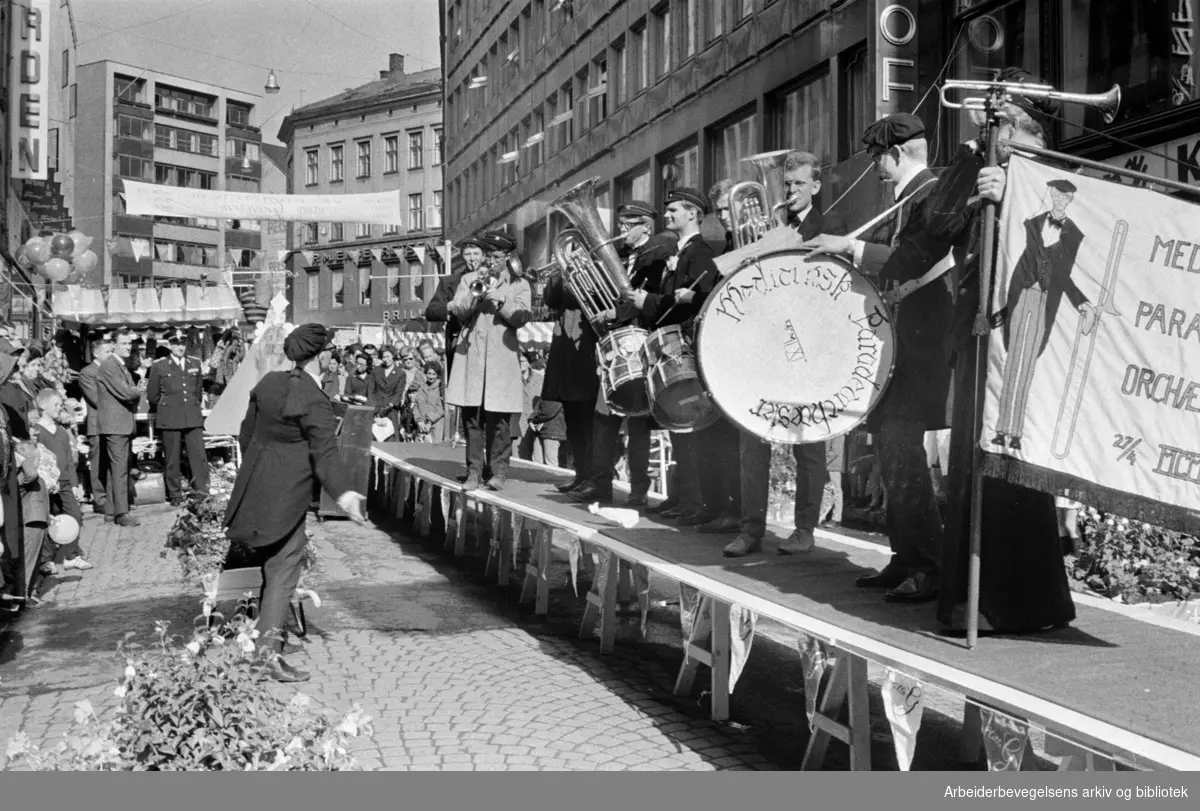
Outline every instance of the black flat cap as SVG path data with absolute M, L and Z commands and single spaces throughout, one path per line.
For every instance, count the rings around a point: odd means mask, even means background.
M 475 247 L 485 252 L 488 250 L 488 247 L 482 238 L 474 237 L 470 237 L 459 241 L 458 246 L 461 251 L 462 250 L 468 247 Z
M 689 187 L 678 187 L 670 191 L 666 194 L 665 203 L 682 202 L 695 206 L 704 214 L 710 213 L 710 207 L 708 199 L 697 190 Z
M 515 241 L 505 233 L 500 231 L 492 231 L 484 234 L 482 238 L 483 243 L 488 251 L 495 251 L 510 252 L 516 250 L 517 245 Z
M 617 211 L 618 217 L 642 217 L 655 219 L 657 215 L 650 203 L 638 200 L 625 203 L 619 206 Z
M 1047 186 L 1052 189 L 1067 193 L 1075 193 L 1077 190 L 1077 186 L 1070 181 L 1065 179 L 1056 179 L 1048 182 Z
M 873 147 L 887 150 L 924 135 L 925 127 L 921 119 L 914 115 L 907 113 L 895 113 L 885 117 L 867 127 L 862 138 L 863 143 L 868 149 Z

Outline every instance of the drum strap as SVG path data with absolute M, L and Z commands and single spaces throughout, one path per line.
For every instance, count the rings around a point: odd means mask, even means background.
M 856 239 L 871 229 L 876 225 L 900 209 L 916 194 L 929 185 L 936 182 L 937 178 L 931 178 L 916 189 L 877 216 L 847 235 L 850 239 Z
M 893 306 L 898 305 L 900 301 L 924 287 L 941 278 L 955 266 L 954 253 L 950 252 L 931 268 L 931 269 L 915 280 L 906 281 L 886 292 L 885 296 Z

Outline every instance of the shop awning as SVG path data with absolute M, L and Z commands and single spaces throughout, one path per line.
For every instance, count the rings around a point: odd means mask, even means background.
M 222 324 L 239 320 L 242 316 L 242 307 L 233 290 L 225 285 L 188 284 L 181 287 L 168 287 L 160 290 L 154 287 L 111 287 L 107 291 L 73 285 L 58 289 L 53 293 L 52 312 L 60 320 L 90 325 L 121 326 L 148 328 L 201 323 Z

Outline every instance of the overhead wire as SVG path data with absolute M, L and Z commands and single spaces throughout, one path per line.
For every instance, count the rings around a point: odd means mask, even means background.
M 305 0 L 306 4 L 350 30 L 389 48 L 393 48 L 393 45 L 377 38 L 352 26 L 340 18 L 326 11 L 318 6 L 311 0 Z M 440 63 L 433 62 L 410 54 L 403 54 L 406 58 L 410 58 L 428 65 L 434 68 L 440 67 Z
M 198 10 L 212 4 L 216 0 L 207 0 L 197 5 L 191 6 L 182 10 L 123 27 L 122 29 L 108 29 L 106 33 L 100 35 L 76 44 L 76 47 L 81 47 L 90 43 L 111 35 L 111 34 L 119 31 L 124 32 L 154 24 L 165 20 Z

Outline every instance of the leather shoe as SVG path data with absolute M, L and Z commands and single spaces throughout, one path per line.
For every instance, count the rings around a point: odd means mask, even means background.
M 114 522 L 117 526 L 126 527 L 137 527 L 141 525 L 140 520 L 130 515 L 127 514 L 116 517 Z
M 302 682 L 307 681 L 312 677 L 309 672 L 297 669 L 289 664 L 281 658 L 277 658 L 267 669 L 267 675 L 275 681 L 287 683 Z
M 569 494 L 571 499 L 577 502 L 584 504 L 599 503 L 603 505 L 611 505 L 613 501 L 611 490 L 603 490 L 589 481 L 588 483 Z
M 675 525 L 679 527 L 694 527 L 714 521 L 718 516 L 698 511 L 682 515 L 675 521 Z
M 648 504 L 648 500 L 646 494 L 635 494 L 631 493 L 626 499 L 623 505 L 628 508 L 638 508 L 636 509 L 646 508 Z
M 463 482 L 462 487 L 463 492 L 470 492 L 479 489 L 481 483 L 478 475 L 474 474 L 469 474 Z
M 877 574 L 859 576 L 855 581 L 855 586 L 859 588 L 880 588 L 891 589 L 897 587 L 908 578 L 907 572 L 902 569 L 896 568 L 889 565 Z
M 741 526 L 741 521 L 727 514 L 723 514 L 714 520 L 697 526 L 696 530 L 701 533 L 710 534 L 716 534 L 735 533 L 739 531 Z
M 658 504 L 647 506 L 644 511 L 646 514 L 662 514 L 676 509 L 679 503 L 677 499 L 668 499 Z
M 657 513 L 661 519 L 669 521 L 677 519 L 686 513 L 687 511 L 684 507 L 677 505 L 676 506 L 665 510 L 661 510 Z
M 582 477 L 577 477 L 564 484 L 555 485 L 556 490 L 561 493 L 568 493 L 579 488 L 587 482 L 587 479 Z
M 777 548 L 777 553 L 783 555 L 804 554 L 812 551 L 815 547 L 815 538 L 811 530 L 795 529 Z
M 938 578 L 925 572 L 914 572 L 901 584 L 885 593 L 885 601 L 895 603 L 918 603 L 927 602 L 936 598 L 938 593 L 939 583 Z
M 762 545 L 762 539 L 754 537 L 748 534 L 742 533 L 733 541 L 724 547 L 722 554 L 726 557 L 742 557 L 760 550 Z
M 506 478 L 501 476 L 493 476 L 487 483 L 487 489 L 494 491 L 499 491 L 503 490 L 506 483 Z

